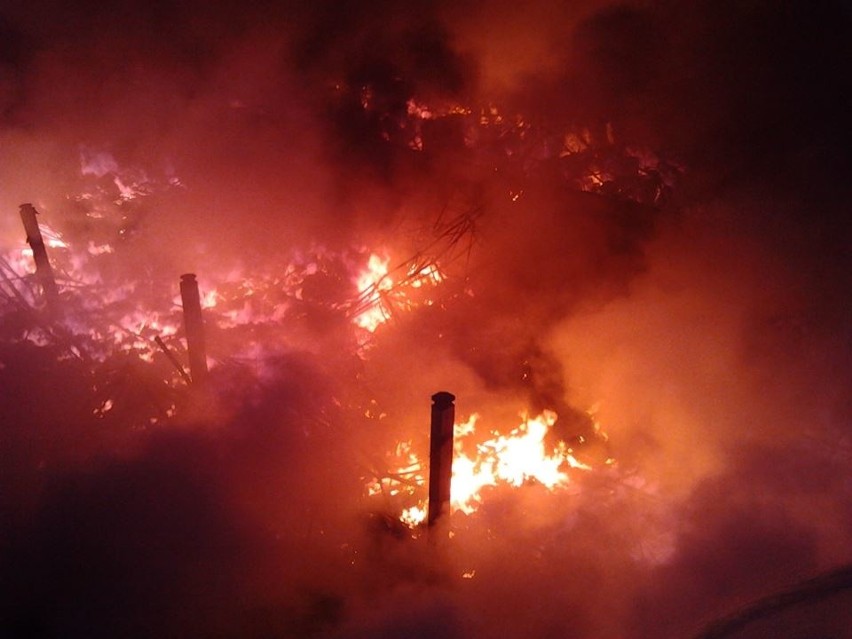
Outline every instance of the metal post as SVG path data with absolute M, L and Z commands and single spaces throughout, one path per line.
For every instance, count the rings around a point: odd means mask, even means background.
M 183 308 L 184 324 L 186 336 L 190 367 L 190 375 L 194 386 L 203 386 L 208 374 L 204 329 L 198 285 L 195 274 L 190 274 L 181 275 L 180 288 Z
M 27 237 L 27 241 L 32 250 L 36 268 L 36 275 L 42 289 L 47 305 L 55 307 L 58 300 L 58 290 L 36 216 L 38 212 L 31 203 L 20 204 L 20 213 Z
M 453 453 L 453 436 L 455 405 L 454 407 L 455 396 L 448 392 L 438 392 L 432 396 L 430 452 L 428 526 L 432 527 L 441 516 L 450 513 L 450 503 Z

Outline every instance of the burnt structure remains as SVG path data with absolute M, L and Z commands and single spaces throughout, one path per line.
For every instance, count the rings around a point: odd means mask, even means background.
M 52 267 L 48 258 L 46 247 L 41 233 L 37 218 L 38 212 L 32 204 L 27 203 L 20 205 L 20 214 L 27 236 L 27 241 L 33 252 L 33 257 L 36 267 L 36 275 L 44 296 L 48 308 L 55 309 L 58 302 L 58 291 Z
M 204 328 L 198 285 L 195 274 L 189 273 L 181 276 L 180 289 L 183 308 L 183 314 L 189 359 L 191 381 L 196 386 L 202 386 L 206 381 L 208 374 Z
M 432 395 L 430 452 L 429 492 L 428 515 L 428 526 L 433 527 L 439 519 L 449 514 L 451 487 L 453 452 L 453 434 L 455 410 L 455 396 L 448 392 L 443 391 Z

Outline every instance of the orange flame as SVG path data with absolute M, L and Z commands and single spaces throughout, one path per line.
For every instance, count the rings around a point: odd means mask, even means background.
M 411 264 L 404 271 L 398 267 L 394 273 L 400 273 L 399 277 L 392 275 L 389 268 L 390 258 L 385 254 L 371 253 L 366 266 L 355 278 L 355 283 L 359 292 L 358 302 L 353 320 L 356 325 L 372 333 L 389 320 L 395 310 L 410 310 L 419 306 L 432 304 L 432 300 L 421 298 L 417 302 L 409 296 L 411 289 L 422 289 L 427 286 L 435 286 L 443 281 L 444 277 L 436 264 Z
M 474 445 L 475 455 L 464 452 L 470 445 L 467 440 L 476 437 L 477 424 L 481 417 L 473 413 L 467 421 L 454 424 L 454 453 L 451 488 L 451 508 L 468 515 L 478 510 L 484 499 L 484 489 L 501 485 L 518 487 L 528 482 L 535 482 L 553 491 L 565 488 L 571 483 L 570 473 L 577 470 L 590 471 L 592 467 L 578 460 L 563 441 L 549 451 L 545 441 L 546 436 L 558 418 L 554 411 L 545 410 L 542 414 L 532 418 L 522 414 L 522 422 L 507 434 L 491 433 L 492 437 Z M 375 481 L 368 486 L 368 493 L 374 495 L 382 493 L 393 498 L 402 494 L 413 498 L 426 483 L 421 460 L 411 449 L 411 442 L 405 442 L 397 446 L 393 455 L 400 464 L 384 478 Z M 421 500 L 415 505 L 403 509 L 399 517 L 402 522 L 413 528 L 425 520 L 427 512 L 426 500 Z

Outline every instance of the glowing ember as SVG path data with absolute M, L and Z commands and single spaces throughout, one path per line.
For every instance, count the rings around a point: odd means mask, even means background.
M 426 520 L 427 514 L 426 508 L 418 505 L 403 510 L 400 519 L 403 523 L 412 528 L 422 523 Z

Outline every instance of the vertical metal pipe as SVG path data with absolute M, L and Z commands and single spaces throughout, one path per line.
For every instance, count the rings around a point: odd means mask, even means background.
M 455 408 L 454 404 L 455 396 L 448 392 L 438 392 L 432 396 L 430 451 L 428 526 L 434 526 L 440 517 L 449 514 L 453 453 L 453 433 Z
M 181 275 L 180 288 L 183 308 L 184 326 L 186 335 L 191 377 L 193 384 L 197 386 L 204 384 L 208 374 L 204 329 L 198 285 L 195 273 Z
M 58 290 L 36 216 L 38 212 L 31 203 L 20 204 L 20 214 L 27 236 L 27 241 L 32 250 L 36 268 L 36 275 L 48 306 L 55 307 L 58 300 Z

